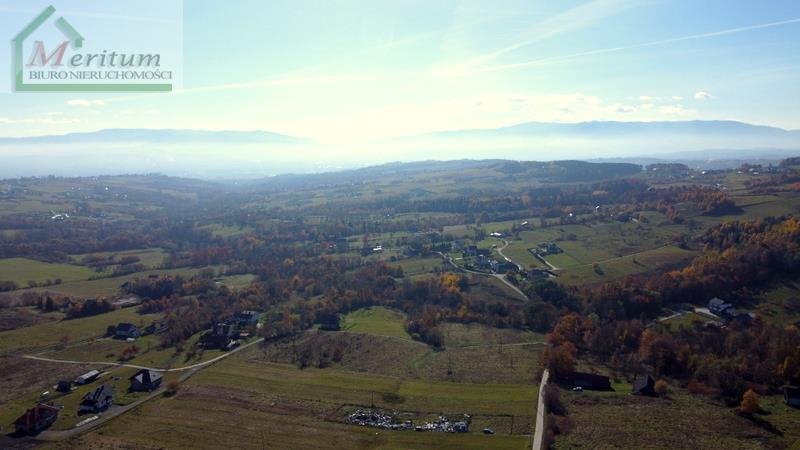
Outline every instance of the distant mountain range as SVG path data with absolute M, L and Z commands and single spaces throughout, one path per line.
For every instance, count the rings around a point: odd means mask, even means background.
M 224 131 L 157 129 L 109 129 L 91 132 L 29 137 L 0 138 L 0 178 L 34 175 L 81 175 L 160 172 L 165 174 L 205 178 L 250 178 L 289 173 L 312 173 L 380 164 L 392 161 L 458 160 L 467 159 L 502 159 L 523 161 L 596 160 L 638 162 L 647 159 L 714 162 L 726 160 L 728 165 L 737 165 L 739 161 L 765 161 L 800 155 L 800 130 L 788 130 L 733 121 L 676 121 L 672 122 L 601 122 L 555 123 L 530 122 L 501 128 L 453 130 L 372 142 L 354 147 L 348 146 L 335 147 L 308 139 L 264 131 Z
M 92 132 L 72 133 L 61 135 L 51 135 L 28 137 L 0 138 L 0 144 L 56 144 L 150 142 L 164 144 L 194 143 L 198 142 L 211 143 L 275 144 L 306 144 L 312 141 L 281 134 L 263 131 L 217 131 L 166 129 L 106 129 Z
M 445 131 L 426 134 L 420 137 L 490 137 L 513 136 L 540 136 L 567 135 L 573 137 L 583 136 L 598 137 L 622 137 L 634 135 L 689 134 L 716 134 L 773 137 L 781 137 L 800 138 L 800 130 L 788 130 L 770 126 L 756 125 L 735 121 L 709 121 L 696 120 L 692 121 L 623 122 L 615 121 L 598 121 L 571 123 L 528 122 L 505 127 L 490 129 L 473 129 Z
M 737 158 L 763 158 L 765 148 L 771 156 L 800 153 L 800 130 L 789 130 L 734 121 L 695 121 L 629 122 L 602 121 L 571 123 L 554 123 L 532 122 L 491 129 L 469 129 L 444 131 L 388 140 L 386 144 L 409 150 L 424 149 L 450 158 L 463 157 L 492 157 L 523 160 L 586 159 L 617 157 L 670 157 L 680 152 L 682 159 L 696 152 L 696 159 L 726 157 L 727 152 L 737 152 Z

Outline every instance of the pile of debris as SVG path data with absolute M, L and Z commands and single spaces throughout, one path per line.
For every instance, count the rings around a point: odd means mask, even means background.
M 440 416 L 435 420 L 415 427 L 415 431 L 432 431 L 436 432 L 461 433 L 468 432 L 470 423 L 470 415 L 464 414 L 463 419 L 458 421 L 452 420 L 444 416 Z
M 358 409 L 347 417 L 346 422 L 356 425 L 373 427 L 394 430 L 413 430 L 421 432 L 425 431 L 455 433 L 468 433 L 471 419 L 468 414 L 465 413 L 462 420 L 452 420 L 444 416 L 440 416 L 432 422 L 428 422 L 415 426 L 411 420 L 402 421 L 397 417 L 399 413 L 389 413 L 381 410 L 363 409 Z
M 413 423 L 409 420 L 402 422 L 398 422 L 396 415 L 377 410 L 365 409 L 367 410 L 358 409 L 347 417 L 347 422 L 355 425 L 366 426 L 395 430 L 406 430 L 413 429 Z

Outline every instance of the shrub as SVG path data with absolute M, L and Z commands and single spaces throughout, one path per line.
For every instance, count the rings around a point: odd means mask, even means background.
M 168 382 L 166 386 L 165 395 L 170 397 L 176 395 L 180 389 L 180 382 L 177 380 L 173 380 L 169 382 Z
M 754 414 L 760 410 L 759 397 L 752 389 L 748 389 L 743 396 L 742 401 L 740 405 L 740 412 L 747 414 Z
M 665 380 L 661 379 L 660 379 L 655 382 L 654 389 L 655 393 L 659 396 L 663 397 L 667 395 L 668 391 L 668 384 Z

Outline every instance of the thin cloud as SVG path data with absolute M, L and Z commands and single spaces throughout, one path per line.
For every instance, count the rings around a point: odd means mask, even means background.
M 635 49 L 668 44 L 685 41 L 701 39 L 721 36 L 755 30 L 800 23 L 800 18 L 796 18 L 786 20 L 766 23 L 692 35 L 678 37 L 626 46 L 621 46 L 575 53 L 556 57 L 541 58 L 541 59 L 518 63 L 491 66 L 475 69 L 476 72 L 492 72 L 517 69 L 533 66 L 560 62 L 587 56 L 611 53 Z
M 637 4 L 629 0 L 594 0 L 561 13 L 536 24 L 534 29 L 530 35 L 520 41 L 481 56 L 467 63 L 461 68 L 468 68 L 477 66 L 510 52 L 539 42 L 561 34 L 585 27 L 605 18 L 621 12 Z
M 105 100 L 96 100 L 76 99 L 72 99 L 67 101 L 67 105 L 75 107 L 87 107 L 85 108 L 96 106 L 105 106 Z
M 703 91 L 699 91 L 694 94 L 694 99 L 703 101 L 705 100 L 709 100 L 715 97 L 712 96 L 712 95 L 707 92 Z

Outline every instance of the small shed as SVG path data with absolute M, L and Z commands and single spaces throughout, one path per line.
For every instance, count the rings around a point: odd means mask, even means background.
M 72 383 L 70 380 L 60 380 L 57 385 L 56 389 L 58 392 L 67 393 L 71 391 Z
M 93 382 L 101 373 L 97 370 L 92 370 L 76 378 L 74 382 L 77 385 L 84 385 Z
M 655 382 L 653 378 L 649 375 L 643 375 L 636 378 L 633 383 L 632 392 L 635 395 L 651 396 L 652 397 L 656 396 L 655 388 Z

